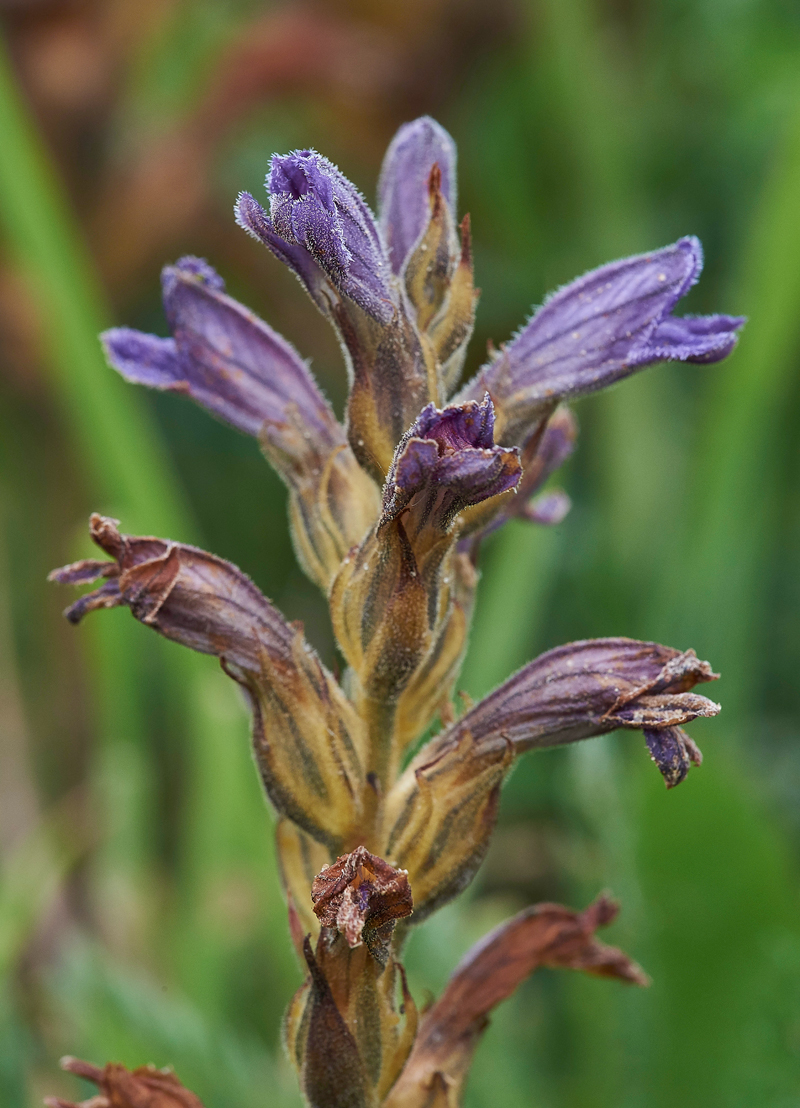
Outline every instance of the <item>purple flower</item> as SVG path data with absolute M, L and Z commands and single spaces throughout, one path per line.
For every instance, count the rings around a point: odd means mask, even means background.
M 702 249 L 697 238 L 687 236 L 668 248 L 607 264 L 581 277 L 552 295 L 493 361 L 486 365 L 464 391 L 463 397 L 476 397 L 488 389 L 497 406 L 501 442 L 524 442 L 526 431 L 548 405 L 564 397 L 581 395 L 608 386 L 643 366 L 665 359 L 705 363 L 719 361 L 732 351 L 744 318 L 721 315 L 702 317 L 675 317 L 671 313 L 678 300 L 696 283 L 703 265 Z
M 394 306 L 395 295 L 389 283 L 391 275 L 385 248 L 373 214 L 355 186 L 326 158 L 310 149 L 272 157 L 267 183 L 270 199 L 270 214 L 273 229 L 286 243 L 305 248 L 341 294 L 354 301 L 370 315 L 383 322 L 388 322 L 396 310 Z
M 294 539 L 308 574 L 326 589 L 345 552 L 369 529 L 377 512 L 377 489 L 355 461 L 343 430 L 305 363 L 289 343 L 246 308 L 225 294 L 223 280 L 202 259 L 187 257 L 162 271 L 163 302 L 173 338 L 165 339 L 126 328 L 108 330 L 101 338 L 109 361 L 127 380 L 153 388 L 185 394 L 236 428 L 258 438 L 266 455 L 290 488 Z
M 257 438 L 262 432 L 286 450 L 285 429 L 293 422 L 312 432 L 314 444 L 321 452 L 333 450 L 345 441 L 339 424 L 304 362 L 288 342 L 247 309 L 224 293 L 224 282 L 210 266 L 199 258 L 185 257 L 162 271 L 162 291 L 165 311 L 173 337 L 167 340 L 126 328 L 116 328 L 103 333 L 102 340 L 109 361 L 127 380 L 157 389 L 184 393 L 236 428 Z
M 395 519 L 404 511 L 412 518 L 404 527 L 413 536 L 424 526 L 432 526 L 445 532 L 457 513 L 469 505 L 474 505 L 516 488 L 521 474 L 518 450 L 499 447 L 494 444 L 493 432 L 495 417 L 492 402 L 487 393 L 482 403 L 471 402 L 439 411 L 433 404 L 428 405 L 400 442 L 385 486 L 382 524 Z
M 412 249 L 429 223 L 429 181 L 434 164 L 440 171 L 440 190 L 452 213 L 456 211 L 456 147 L 450 135 L 434 120 L 426 116 L 402 126 L 395 135 L 385 155 L 378 186 L 380 226 L 387 244 L 394 272 L 399 273 Z

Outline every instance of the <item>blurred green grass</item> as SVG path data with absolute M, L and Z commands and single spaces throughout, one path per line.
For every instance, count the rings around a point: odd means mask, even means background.
M 481 303 L 472 364 L 488 338 L 503 340 L 550 288 L 605 260 L 697 232 L 706 246 L 707 268 L 688 310 L 745 312 L 751 319 L 738 352 L 719 368 L 663 366 L 579 405 L 579 450 L 563 476 L 576 507 L 553 533 L 511 526 L 489 544 L 463 687 L 477 697 L 540 649 L 589 635 L 628 634 L 695 648 L 722 670 L 723 716 L 697 731 L 707 763 L 668 795 L 635 736 L 617 736 L 523 761 L 506 789 L 498 840 L 469 901 L 433 918 L 408 945 L 411 981 L 420 998 L 480 933 L 532 898 L 558 898 L 579 905 L 609 886 L 624 904 L 610 937 L 642 961 L 655 980 L 648 992 L 542 972 L 498 1012 L 481 1048 L 467 1095 L 470 1107 L 625 1108 L 672 1106 L 793 1108 L 800 1094 L 799 721 L 797 568 L 800 513 L 795 435 L 800 397 L 800 18 L 784 2 L 519 0 L 509 5 L 514 33 L 494 39 L 463 80 L 413 104 L 438 116 L 460 144 L 461 208 L 472 212 Z M 285 931 L 268 816 L 248 754 L 245 713 L 211 663 L 154 640 L 120 611 L 51 642 L 39 628 L 46 569 L 86 551 L 78 529 L 89 507 L 121 516 L 125 528 L 204 543 L 243 566 L 330 653 L 319 604 L 291 566 L 281 488 L 261 469 L 256 450 L 175 398 L 142 396 L 106 371 L 94 335 L 112 317 L 85 242 L 28 111 L 5 67 L 0 75 L 0 227 L 6 260 L 35 291 L 47 395 L 7 390 L 0 460 L 7 570 L 0 586 L 11 614 L 8 675 L 19 687 L 42 815 L 2 859 L 0 934 L 8 967 L 0 994 L 0 1102 L 21 1108 L 53 1090 L 58 1053 L 172 1065 L 212 1108 L 298 1101 L 277 1044 L 280 1014 L 299 976 Z M 132 69 L 123 118 L 159 123 L 201 95 L 205 70 L 255 5 L 205 0 L 162 27 Z M 358 134 L 325 140 L 329 113 L 314 96 L 291 93 L 239 123 L 223 153 L 227 163 L 266 169 L 265 134 L 335 152 L 358 146 Z M 323 380 L 335 375 L 335 350 L 317 341 L 310 313 L 285 316 L 278 267 L 260 256 L 234 290 L 301 343 L 306 322 Z M 84 789 L 89 829 L 61 828 L 59 801 L 75 786 Z M 155 275 L 123 320 L 160 329 Z M 378 145 L 364 120 L 366 154 L 351 171 L 370 193 Z M 79 726 L 51 721 L 39 699 L 89 715 Z M 229 205 L 230 168 L 218 165 L 219 208 Z M 51 656 L 56 650 L 80 652 L 65 677 Z

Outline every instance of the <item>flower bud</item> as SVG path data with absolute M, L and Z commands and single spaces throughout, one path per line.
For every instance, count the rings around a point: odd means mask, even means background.
M 410 253 L 428 224 L 429 181 L 434 167 L 438 169 L 441 194 L 452 214 L 456 209 L 456 148 L 452 138 L 436 121 L 426 116 L 400 127 L 386 152 L 378 185 L 380 224 L 390 255 L 392 268 L 396 274 L 401 271 Z
M 273 228 L 287 243 L 305 247 L 339 292 L 359 305 L 367 314 L 384 323 L 391 319 L 395 311 L 395 295 L 390 283 L 391 273 L 384 245 L 374 217 L 359 192 L 330 161 L 311 149 L 272 157 L 267 183 L 270 199 L 270 214 Z

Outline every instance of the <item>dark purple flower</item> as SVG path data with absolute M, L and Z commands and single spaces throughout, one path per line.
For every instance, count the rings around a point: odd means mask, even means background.
M 270 215 L 273 229 L 286 243 L 304 247 L 341 294 L 356 302 L 370 315 L 383 322 L 389 322 L 395 311 L 393 290 L 390 285 L 391 272 L 382 239 L 373 215 L 360 193 L 328 159 L 310 149 L 272 158 L 267 184 L 270 197 Z
M 515 488 L 520 480 L 521 470 L 517 448 L 505 449 L 494 445 L 494 407 L 488 394 L 481 403 L 472 402 L 439 410 L 432 404 L 428 405 L 399 443 L 384 491 L 383 524 L 407 511 L 411 517 L 404 529 L 413 536 L 425 525 L 446 530 L 455 515 L 469 505 L 474 505 Z
M 744 318 L 721 315 L 677 318 L 670 314 L 678 300 L 696 283 L 703 265 L 702 249 L 697 238 L 687 237 L 659 251 L 624 259 L 598 268 L 554 293 L 495 359 L 480 371 L 475 380 L 464 390 L 464 397 L 476 397 L 488 389 L 498 408 L 499 440 L 507 443 L 523 441 L 527 429 L 549 402 L 606 387 L 642 366 L 664 359 L 709 363 L 720 360 L 732 351 Z
M 402 126 L 395 135 L 385 155 L 378 186 L 380 224 L 389 251 L 393 272 L 399 273 L 410 252 L 427 226 L 430 214 L 429 203 L 429 183 L 432 167 L 437 164 L 440 172 L 439 189 L 454 216 L 456 209 L 456 147 L 450 135 L 432 118 L 425 116 Z

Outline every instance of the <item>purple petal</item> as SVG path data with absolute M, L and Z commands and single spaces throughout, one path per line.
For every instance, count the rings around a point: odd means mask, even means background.
M 197 259 L 186 258 L 163 270 L 162 280 L 166 313 L 175 338 L 162 339 L 125 328 L 112 329 L 102 336 L 109 362 L 128 380 L 162 390 L 184 392 L 224 420 L 253 437 L 263 433 L 280 448 L 297 453 L 286 437 L 301 419 L 316 448 L 330 451 L 345 440 L 329 405 L 317 387 L 307 367 L 291 345 L 248 310 L 223 293 L 222 281 L 211 268 Z
M 669 317 L 657 326 L 650 337 L 648 344 L 648 360 L 672 359 L 704 364 L 714 363 L 723 359 L 732 351 L 738 340 L 737 332 L 745 322 L 744 318 L 724 315 Z
M 663 776 L 668 789 L 680 784 L 685 778 L 691 765 L 701 765 L 702 756 L 698 748 L 685 732 L 680 727 L 669 727 L 658 730 L 646 729 L 642 730 L 652 759 Z
M 413 521 L 409 521 L 412 530 L 431 524 L 445 530 L 458 511 L 517 487 L 521 470 L 517 448 L 509 450 L 494 445 L 492 434 L 494 415 L 492 403 L 488 395 L 480 405 L 474 401 L 440 410 L 429 403 L 399 443 L 384 491 L 383 524 L 398 517 L 401 512 L 411 510 Z
M 267 184 L 270 195 L 270 212 L 275 232 L 289 244 L 305 248 L 341 294 L 354 301 L 370 315 L 383 322 L 388 322 L 395 313 L 394 294 L 390 284 L 391 272 L 382 239 L 373 215 L 360 193 L 329 160 L 310 149 L 272 158 Z
M 326 276 L 306 248 L 286 241 L 278 234 L 266 212 L 248 192 L 242 192 L 238 197 L 234 210 L 236 222 L 252 237 L 266 245 L 275 256 L 292 270 L 304 286 L 314 302 L 326 315 L 329 311 L 333 290 Z
M 570 498 L 563 490 L 557 490 L 551 493 L 545 493 L 529 502 L 522 514 L 530 521 L 545 526 L 555 526 L 562 522 L 571 509 L 572 503 Z
M 722 359 L 734 346 L 743 318 L 725 316 L 674 318 L 670 314 L 675 304 L 696 282 L 702 267 L 702 250 L 698 239 L 689 236 L 662 250 L 614 262 L 591 272 L 555 293 L 493 362 L 486 366 L 463 394 L 472 397 L 487 389 L 503 409 L 503 441 L 515 441 L 542 405 L 554 399 L 591 392 L 630 374 L 634 368 L 664 359 L 706 362 Z
M 429 217 L 428 183 L 433 166 L 438 164 L 441 174 L 441 190 L 453 214 L 456 209 L 456 146 L 450 135 L 432 118 L 425 116 L 402 126 L 393 138 L 384 159 L 378 187 L 380 223 L 389 251 L 392 267 L 396 274 L 400 271 L 408 255 L 427 225 Z

